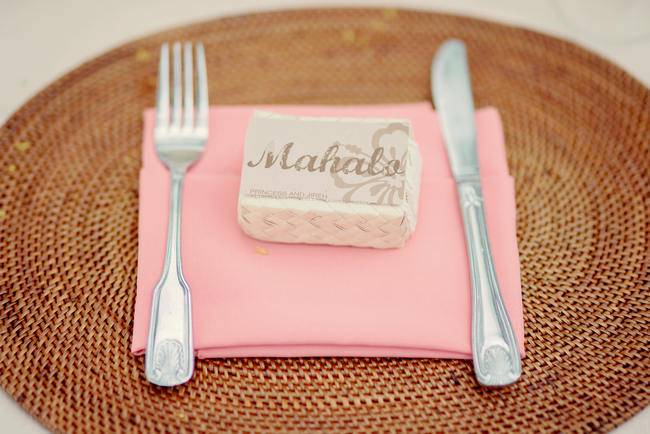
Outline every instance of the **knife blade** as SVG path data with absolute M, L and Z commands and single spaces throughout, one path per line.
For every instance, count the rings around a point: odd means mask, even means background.
M 451 39 L 444 42 L 437 52 L 432 63 L 431 76 L 432 94 L 452 172 L 456 182 L 463 220 L 469 261 L 472 292 L 472 351 L 475 374 L 478 382 L 486 386 L 504 386 L 516 382 L 521 374 L 521 360 L 513 329 L 503 301 L 497 279 L 490 247 L 484 210 L 477 150 L 473 99 L 465 46 L 460 40 Z

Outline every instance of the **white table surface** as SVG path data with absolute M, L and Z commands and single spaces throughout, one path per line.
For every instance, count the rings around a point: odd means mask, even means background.
M 575 3 L 590 5 L 584 12 L 609 23 L 610 29 L 629 28 L 641 22 L 650 23 L 650 0 L 541 0 L 537 1 L 505 0 L 411 0 L 407 1 L 319 0 L 201 0 L 187 1 L 165 0 L 121 0 L 99 1 L 77 0 L 0 0 L 0 90 L 0 125 L 31 96 L 57 78 L 81 63 L 125 42 L 175 26 L 228 15 L 275 9 L 327 6 L 377 6 L 411 8 L 458 13 L 526 27 L 574 41 L 618 64 L 646 85 L 650 87 L 650 34 L 625 41 L 617 41 L 608 35 L 607 29 L 596 33 L 590 33 L 581 29 L 579 20 L 585 19 L 583 14 L 571 23 L 564 16 L 556 2 L 564 2 L 565 8 L 574 8 Z M 47 431 L 2 391 L 0 395 L 0 418 L 3 432 L 22 433 L 42 433 Z M 617 434 L 650 433 L 650 406 L 617 430 Z M 616 22 L 612 22 L 608 3 L 617 3 L 621 8 L 636 7 L 635 13 L 622 13 Z

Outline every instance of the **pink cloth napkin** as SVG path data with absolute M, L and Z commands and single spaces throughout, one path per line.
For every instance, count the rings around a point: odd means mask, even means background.
M 185 277 L 192 290 L 194 340 L 198 357 L 313 356 L 358 356 L 471 358 L 471 290 L 461 213 L 436 115 L 429 103 L 367 106 L 267 106 L 255 108 L 293 115 L 410 118 L 423 160 L 419 213 L 415 232 L 404 248 L 384 250 L 365 248 L 267 243 L 247 237 L 237 224 L 237 206 L 244 139 L 253 106 L 211 107 L 210 132 L 204 155 L 186 175 L 182 211 L 182 258 Z M 522 355 L 524 334 L 518 254 L 515 230 L 514 186 L 507 169 L 500 116 L 495 108 L 485 108 L 476 114 L 479 151 L 488 226 L 497 274 Z M 143 165 L 140 176 L 139 242 L 138 273 L 132 351 L 139 355 L 145 351 L 152 291 L 162 271 L 168 214 L 169 174 L 154 152 L 153 133 L 156 112 L 151 109 L 144 113 Z M 258 246 L 267 251 L 267 255 L 256 253 Z

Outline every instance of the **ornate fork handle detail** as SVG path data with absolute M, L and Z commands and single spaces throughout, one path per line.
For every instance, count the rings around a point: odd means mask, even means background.
M 153 383 L 164 386 L 178 385 L 189 380 L 192 376 L 194 361 L 192 330 L 190 289 L 183 276 L 181 262 L 180 217 L 184 171 L 171 170 L 170 210 L 166 252 L 162 275 L 154 290 L 150 322 L 149 335 L 145 360 L 146 377 Z
M 472 312 L 472 345 L 474 369 L 479 383 L 486 385 L 507 385 L 517 381 L 521 373 L 521 362 L 516 340 L 499 288 L 489 243 L 480 180 L 459 182 L 457 185 L 463 217 L 470 266 L 473 301 Z

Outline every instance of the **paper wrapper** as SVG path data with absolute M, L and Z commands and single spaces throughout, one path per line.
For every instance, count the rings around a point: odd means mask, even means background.
M 413 139 L 411 121 L 402 119 L 299 117 L 280 115 L 269 112 L 256 111 L 249 124 L 244 152 L 238 210 L 238 222 L 247 235 L 264 241 L 356 246 L 360 247 L 391 248 L 404 246 L 415 229 L 420 182 L 421 160 L 417 144 Z

